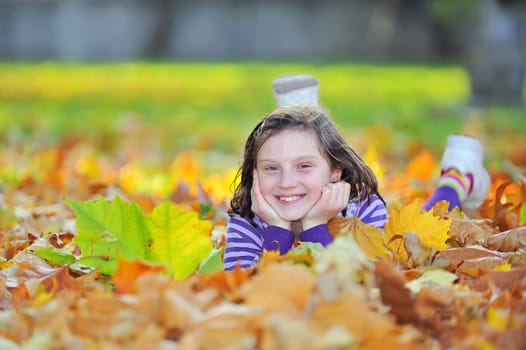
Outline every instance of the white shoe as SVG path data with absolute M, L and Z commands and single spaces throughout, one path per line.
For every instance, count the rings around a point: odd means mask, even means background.
M 306 104 L 318 106 L 318 80 L 313 76 L 305 74 L 290 74 L 275 78 L 272 84 L 274 95 L 278 106 L 283 106 L 295 104 Z
M 456 169 L 463 174 L 472 178 L 472 184 L 465 199 L 461 203 L 462 207 L 472 210 L 477 209 L 485 200 L 489 189 L 490 179 L 488 174 L 483 164 L 483 147 L 481 142 L 476 138 L 469 136 L 457 134 L 448 136 L 445 150 L 442 157 L 441 166 L 442 173 L 452 168 Z

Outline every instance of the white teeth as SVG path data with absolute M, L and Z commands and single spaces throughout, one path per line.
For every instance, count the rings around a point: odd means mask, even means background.
M 286 202 L 290 202 L 300 199 L 300 196 L 296 196 L 298 195 L 294 196 L 284 197 L 279 197 L 280 200 Z

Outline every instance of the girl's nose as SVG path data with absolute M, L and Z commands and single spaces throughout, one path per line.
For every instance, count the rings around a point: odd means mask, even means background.
M 296 186 L 297 181 L 296 176 L 294 172 L 290 170 L 283 170 L 281 174 L 280 181 L 280 186 L 283 188 L 290 188 Z

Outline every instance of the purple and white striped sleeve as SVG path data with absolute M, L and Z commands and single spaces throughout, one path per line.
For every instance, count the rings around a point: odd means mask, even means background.
M 263 238 L 264 228 L 260 226 L 255 227 L 244 218 L 236 214 L 229 219 L 227 226 L 226 244 L 223 261 L 225 266 L 225 270 L 230 271 L 234 269 L 237 265 L 243 268 L 251 267 L 259 260 L 259 256 L 263 250 Z
M 370 203 L 366 200 L 360 203 L 356 214 L 359 219 L 366 224 L 367 224 L 383 229 L 386 222 L 388 218 L 387 214 L 387 210 L 385 205 L 383 201 L 376 195 L 372 195 Z
M 355 198 L 350 201 L 346 213 L 346 217 L 354 216 L 358 217 L 361 221 L 367 224 L 383 229 L 384 225 L 387 220 L 387 212 L 386 207 L 384 203 L 377 195 L 373 194 L 371 197 L 370 203 L 366 200 L 360 200 L 359 198 Z

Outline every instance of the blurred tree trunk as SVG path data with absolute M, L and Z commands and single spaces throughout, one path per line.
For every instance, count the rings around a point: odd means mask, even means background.
M 480 16 L 473 40 L 469 47 L 467 55 L 467 68 L 470 77 L 471 91 L 471 103 L 476 106 L 493 105 L 523 105 L 523 90 L 525 75 L 525 57 L 523 44 L 526 40 L 521 29 L 521 21 L 524 8 L 520 1 L 514 1 L 480 0 Z
M 173 21 L 175 1 L 169 0 L 158 0 L 155 1 L 157 13 L 157 23 L 151 39 L 148 43 L 145 53 L 147 57 L 154 58 L 161 58 L 166 56 L 168 48 L 168 45 L 171 33 L 171 28 Z

